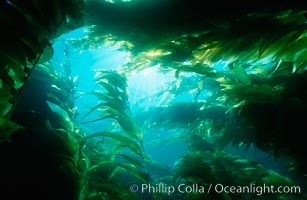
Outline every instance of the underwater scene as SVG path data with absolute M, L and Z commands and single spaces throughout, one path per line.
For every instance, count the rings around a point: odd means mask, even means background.
M 307 161 L 306 157 L 307 89 L 307 2 L 302 0 L 266 1 L 252 1 L 236 0 L 226 3 L 221 1 L 179 0 L 1 0 L 0 5 L 0 23 L 1 27 L 0 48 L 0 199 L 63 200 L 181 200 L 302 200 L 307 199 Z

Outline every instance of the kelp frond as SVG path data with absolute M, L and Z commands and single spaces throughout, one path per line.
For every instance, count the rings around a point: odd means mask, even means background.
M 226 196 L 211 190 L 207 193 L 210 186 L 214 187 L 218 184 L 225 185 L 231 185 L 236 187 L 240 187 L 244 185 L 254 184 L 255 185 L 262 185 L 264 184 L 278 186 L 285 186 L 290 187 L 296 185 L 290 179 L 281 175 L 276 172 L 267 169 L 257 162 L 236 156 L 233 156 L 224 152 L 216 153 L 208 151 L 197 151 L 188 153 L 180 158 L 176 163 L 174 167 L 174 174 L 173 176 L 175 183 L 180 184 L 184 183 L 188 185 L 197 183 L 200 185 L 205 187 L 206 194 L 205 195 L 207 199 L 218 199 L 247 198 L 251 194 L 243 193 L 228 193 Z M 264 194 L 272 198 L 292 198 L 303 199 L 305 198 L 303 194 L 282 194 L 273 193 L 269 194 Z M 191 198 L 197 194 L 185 194 Z M 262 196 L 258 198 L 262 199 Z M 258 199 L 256 196 L 255 199 Z
M 79 27 L 83 22 L 80 11 L 83 9 L 84 1 L 69 1 L 60 4 L 56 1 L 44 2 L 30 1 L 26 4 L 22 2 L 10 1 L 3 1 L 0 5 L 1 12 L 0 17 L 0 25 L 2 28 L 2 36 L 0 39 L 1 46 L 0 47 L 0 91 L 1 95 L 0 100 L 0 117 L 4 122 L 0 124 L 2 131 L 7 129 L 6 127 L 11 119 L 18 101 L 23 92 L 24 87 L 36 65 L 47 61 L 53 56 L 53 49 L 49 41 L 69 30 Z M 70 15 L 70 23 L 65 19 Z M 1 132 L 0 134 L 6 134 Z
M 96 190 L 105 191 L 108 196 L 119 196 L 122 198 L 126 198 L 126 196 L 138 196 L 125 189 L 125 183 L 119 180 L 121 176 L 131 176 L 130 179 L 136 183 L 148 183 L 150 178 L 147 166 L 141 163 L 147 158 L 143 146 L 143 134 L 141 128 L 138 126 L 133 117 L 130 110 L 128 89 L 126 77 L 114 71 L 101 70 L 103 71 L 97 71 L 95 77 L 96 83 L 102 87 L 102 90 L 98 90 L 88 93 L 94 95 L 98 98 L 99 103 L 91 109 L 84 117 L 90 116 L 93 112 L 98 112 L 100 116 L 93 120 L 84 123 L 97 122 L 102 122 L 107 119 L 113 121 L 113 126 L 110 131 L 104 131 L 93 133 L 83 138 L 82 144 L 84 144 L 84 151 L 91 161 L 91 164 L 86 171 L 86 173 L 89 177 L 90 180 L 95 180 L 97 176 L 106 183 L 102 184 L 95 184 L 89 193 L 88 198 Z M 87 147 L 89 143 L 90 139 L 100 141 Z M 112 150 L 110 152 L 104 149 L 100 150 L 105 146 Z M 114 191 L 116 187 L 118 190 Z M 119 193 L 118 191 L 123 191 Z

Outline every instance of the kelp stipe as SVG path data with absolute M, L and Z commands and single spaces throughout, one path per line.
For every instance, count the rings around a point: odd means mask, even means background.
M 95 106 L 84 116 L 85 118 L 95 111 L 98 111 L 100 116 L 96 119 L 84 122 L 85 123 L 98 122 L 107 120 L 110 125 L 106 127 L 106 131 L 95 132 L 84 137 L 81 144 L 85 144 L 83 150 L 85 155 L 89 158 L 90 164 L 87 169 L 86 173 L 89 179 L 89 191 L 85 199 L 105 198 L 126 199 L 132 198 L 137 200 L 142 198 L 129 190 L 129 184 L 144 184 L 149 183 L 150 175 L 146 163 L 144 162 L 147 158 L 143 146 L 143 134 L 141 129 L 136 123 L 130 112 L 129 97 L 126 77 L 114 71 L 101 70 L 96 72 L 95 79 L 97 84 L 101 86 L 101 90 L 92 91 L 88 93 L 98 97 L 99 103 Z

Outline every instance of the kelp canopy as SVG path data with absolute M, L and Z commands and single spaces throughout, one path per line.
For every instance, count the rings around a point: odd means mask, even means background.
M 293 164 L 304 174 L 306 168 L 303 153 L 304 140 L 299 136 L 304 127 L 306 119 L 304 114 L 306 110 L 306 95 L 304 88 L 306 81 L 307 50 L 306 45 L 306 5 L 300 1 L 277 3 L 273 1 L 266 2 L 258 1 L 249 2 L 241 1 L 235 1 L 227 7 L 220 6 L 222 2 L 214 2 L 209 6 L 202 6 L 201 1 L 135 1 L 129 2 L 115 1 L 109 2 L 89 1 L 86 10 L 88 14 L 89 32 L 88 37 L 81 39 L 72 39 L 72 44 L 77 48 L 84 49 L 89 48 L 99 48 L 104 45 L 112 45 L 129 52 L 129 61 L 120 69 L 127 74 L 155 66 L 162 73 L 172 73 L 177 80 L 162 89 L 156 98 L 166 99 L 170 102 L 182 94 L 193 93 L 195 102 L 185 102 L 178 106 L 169 104 L 157 109 L 157 115 L 150 110 L 143 119 L 164 121 L 168 125 L 177 123 L 186 124 L 180 115 L 190 115 L 190 121 L 199 121 L 198 127 L 205 121 L 198 114 L 218 105 L 224 107 L 226 113 L 222 118 L 234 116 L 236 122 L 229 125 L 223 132 L 217 130 L 218 138 L 218 145 L 229 143 L 236 145 L 242 144 L 248 146 L 253 143 L 259 148 L 278 157 L 289 156 L 295 160 Z M 201 99 L 199 94 L 203 92 L 212 94 L 205 99 Z M 194 80 L 184 77 L 188 73 L 194 74 Z M 224 128 L 229 121 L 224 120 L 224 124 L 219 126 Z M 195 108 L 187 106 L 195 103 Z
M 125 1 L 115 0 L 60 1 L 56 0 L 40 1 L 2 1 L 0 9 L 0 24 L 3 29 L 0 48 L 0 148 L 6 165 L 1 165 L 1 192 L 15 196 L 17 191 L 24 191 L 24 195 L 33 199 L 171 199 L 175 198 L 186 199 L 261 199 L 261 196 L 246 194 L 209 193 L 205 195 L 196 193 L 169 195 L 162 193 L 150 194 L 134 193 L 129 190 L 131 184 L 166 184 L 170 185 L 198 183 L 208 189 L 211 184 L 238 185 L 260 184 L 296 186 L 297 182 L 281 175 L 251 160 L 227 153 L 225 147 L 230 146 L 247 150 L 252 146 L 278 159 L 286 159 L 288 169 L 293 171 L 306 182 L 306 168 L 304 131 L 307 120 L 307 94 L 304 89 L 307 82 L 307 4 L 301 1 L 234 1 L 226 6 L 220 1 L 214 1 L 207 5 L 197 0 L 186 1 L 180 0 Z M 98 90 L 77 91 L 76 81 L 71 72 L 75 66 L 71 65 L 70 51 L 94 51 L 106 47 L 113 47 L 128 54 L 127 62 L 113 70 L 102 69 L 96 71 L 92 81 L 98 86 Z M 129 78 L 137 73 L 153 68 L 158 74 L 170 75 L 173 79 L 149 97 L 136 97 L 137 103 L 131 105 L 129 93 Z M 186 152 L 170 167 L 154 160 L 144 151 L 151 145 L 164 145 L 176 141 L 184 142 L 188 147 Z M 72 48 L 65 50 L 65 59 L 61 65 L 60 73 L 50 60 L 54 52 L 52 45 L 59 36 L 82 26 L 86 32 L 85 37 L 69 37 L 64 43 Z M 76 105 L 77 96 L 94 95 L 98 101 L 87 113 L 80 113 Z M 264 198 L 285 199 L 305 199 L 304 194 L 269 194 Z M 144 144 L 144 139 L 150 131 L 166 133 L 163 140 L 157 139 Z M 86 131 L 83 126 L 92 123 L 100 123 L 101 131 Z M 147 106 L 151 102 L 156 102 L 155 106 Z

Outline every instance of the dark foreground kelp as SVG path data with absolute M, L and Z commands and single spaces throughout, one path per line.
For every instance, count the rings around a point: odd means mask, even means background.
M 307 98 L 305 90 L 307 56 L 306 39 L 306 4 L 299 1 L 283 2 L 252 2 L 234 1 L 231 6 L 221 7 L 219 2 L 203 7 L 200 1 L 158 1 L 154 2 L 134 1 L 64 1 L 51 0 L 47 1 L 1 1 L 0 21 L 2 29 L 0 51 L 0 150 L 3 161 L 0 167 L 1 195 L 14 199 L 20 196 L 31 199 L 84 199 L 88 200 L 105 199 L 299 199 L 306 199 L 306 161 L 304 153 L 305 141 L 303 135 L 306 122 Z M 81 92 L 75 90 L 75 80 L 71 75 L 69 51 L 63 64 L 64 68 L 60 73 L 54 70 L 60 68 L 45 62 L 53 56 L 52 40 L 63 34 L 86 24 L 87 36 L 80 38 L 70 38 L 65 43 L 80 51 L 93 50 L 103 47 L 114 47 L 129 54 L 127 63 L 115 70 L 98 70 L 93 80 L 97 85 L 98 90 Z M 158 73 L 173 76 L 173 80 L 150 96 L 138 100 L 136 105 L 130 105 L 128 78 L 134 74 L 154 67 Z M 279 160 L 286 160 L 286 168 L 297 176 L 286 177 L 253 160 L 236 156 L 225 151 L 230 146 L 248 151 L 252 147 L 259 149 Z M 144 146 L 165 145 L 177 141 L 185 143 L 188 149 L 171 167 L 152 159 L 146 154 Z M 245 186 L 258 186 L 264 184 L 298 189 L 292 192 L 261 194 L 237 191 L 233 193 L 208 190 L 212 185 Z M 193 192 L 134 192 L 135 186 L 150 185 L 175 186 L 183 184 L 188 188 L 200 187 Z M 99 101 L 85 113 L 79 113 L 74 100 L 79 96 L 94 95 Z M 163 138 L 144 143 L 142 138 L 151 131 L 166 134 Z M 99 124 L 100 130 L 84 131 L 83 125 Z M 155 106 L 145 106 L 149 102 L 155 102 Z M 77 116 L 83 117 L 82 122 L 75 120 Z
M 41 64 L 49 60 L 53 55 L 51 40 L 82 25 L 85 19 L 81 13 L 84 6 L 84 1 L 11 1 L 0 1 L 0 24 L 1 28 L 0 47 L 0 148 L 2 160 L 0 168 L 1 187 L 0 191 L 1 199 L 82 199 L 82 190 L 86 182 L 78 169 L 78 160 L 79 142 L 73 120 L 75 114 L 73 85 L 71 77 L 67 73 L 62 77 L 55 73 L 50 66 Z
M 8 195 L 10 199 L 16 199 L 18 195 L 33 199 L 78 199 L 82 198 L 82 191 L 86 184 L 86 180 L 79 168 L 79 164 L 82 157 L 79 156 L 80 140 L 81 136 L 77 134 L 77 127 L 73 122 L 76 112 L 74 101 L 74 90 L 73 83 L 69 76 L 61 77 L 54 72 L 50 66 L 44 65 L 39 65 L 34 69 L 31 76 L 28 80 L 26 85 L 13 114 L 11 120 L 15 123 L 22 127 L 12 135 L 9 142 L 3 142 L 0 147 L 5 164 L 1 165 L 1 178 L 2 180 L 1 191 L 4 195 Z

